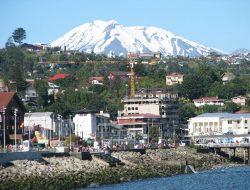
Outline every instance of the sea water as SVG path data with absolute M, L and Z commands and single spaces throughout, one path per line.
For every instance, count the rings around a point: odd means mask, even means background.
M 204 190 L 250 190 L 250 167 L 244 166 L 245 167 L 240 167 L 217 169 L 204 171 L 193 174 L 179 175 L 171 177 L 149 178 L 151 179 L 140 180 L 129 182 L 111 185 L 95 187 L 91 188 L 84 188 L 84 190 L 88 189 L 89 190 Z

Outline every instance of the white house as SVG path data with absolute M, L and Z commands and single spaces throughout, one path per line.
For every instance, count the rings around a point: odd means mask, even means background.
M 246 97 L 238 96 L 236 97 L 234 97 L 230 100 L 233 100 L 231 101 L 237 104 L 242 106 L 246 105 L 246 104 L 248 100 Z
M 104 77 L 100 76 L 98 77 L 90 77 L 89 79 L 89 83 L 95 85 L 93 84 L 103 85 Z
M 184 75 L 176 73 L 172 73 L 168 75 L 166 75 L 166 85 L 169 86 L 177 84 L 181 84 L 183 81 Z
M 96 122 L 96 115 L 94 115 L 98 112 L 92 110 L 84 109 L 83 109 L 75 112 L 75 116 L 73 118 L 73 122 L 75 126 L 75 134 L 83 139 L 93 138 L 95 137 L 96 127 L 97 129 Z
M 51 82 L 48 82 L 48 87 L 49 85 L 48 91 L 48 95 L 58 94 L 57 93 L 59 92 L 60 88 L 60 87 Z
M 89 139 L 94 139 L 100 142 L 103 142 L 103 140 L 113 138 L 117 136 L 118 130 L 115 126 L 111 124 L 110 119 L 110 115 L 102 112 L 98 113 L 94 110 L 82 109 L 83 110 L 76 111 L 73 120 L 75 130 L 75 134 L 85 140 Z
M 223 112 L 225 113 L 205 113 L 195 117 L 189 119 L 188 122 L 189 135 L 195 139 L 196 137 L 207 136 L 212 136 L 229 134 L 236 135 L 244 135 L 249 134 L 250 130 L 250 115 L 249 113 L 237 114 L 227 113 Z
M 222 106 L 224 105 L 224 99 L 220 99 L 217 97 L 202 97 L 204 98 L 194 99 L 193 100 L 194 104 L 196 107 L 200 107 L 205 105 L 209 105 Z

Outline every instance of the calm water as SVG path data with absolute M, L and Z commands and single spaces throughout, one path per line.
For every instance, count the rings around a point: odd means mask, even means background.
M 107 186 L 103 186 L 92 188 L 86 188 L 89 190 L 149 190 L 207 190 L 250 190 L 250 167 L 239 167 L 235 168 L 219 169 L 214 170 L 206 171 L 194 174 L 174 176 L 175 177 L 166 177 L 149 179 L 130 182 L 112 185 Z

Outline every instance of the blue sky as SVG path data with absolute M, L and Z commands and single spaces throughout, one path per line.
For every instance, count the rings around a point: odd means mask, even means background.
M 31 43 L 41 42 L 44 43 L 50 43 L 74 27 L 95 20 L 109 20 L 113 19 L 125 26 L 134 26 L 139 25 L 160 27 L 193 41 L 212 47 L 217 48 L 229 53 L 239 48 L 245 48 L 250 49 L 250 0 L 121 0 L 27 0 L 0 0 L 0 48 L 4 47 L 5 43 L 12 33 L 17 27 L 22 27 L 26 30 L 27 38 L 24 42 Z

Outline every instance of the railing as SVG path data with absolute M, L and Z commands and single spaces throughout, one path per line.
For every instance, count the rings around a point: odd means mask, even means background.
M 195 144 L 195 146 L 206 147 L 210 148 L 214 148 L 229 147 L 227 148 L 234 147 L 250 147 L 250 143 L 210 143 L 208 144 Z

